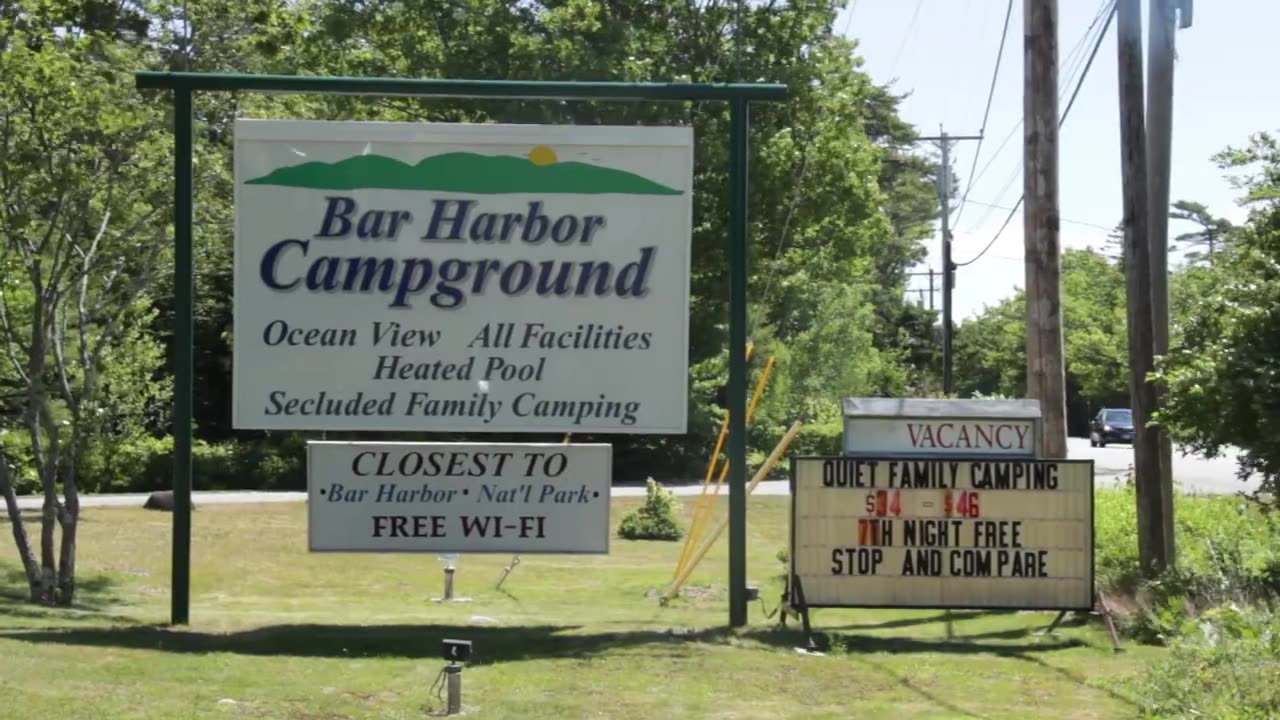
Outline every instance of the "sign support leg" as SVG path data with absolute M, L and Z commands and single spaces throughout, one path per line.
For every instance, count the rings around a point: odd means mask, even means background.
M 1096 593 L 1096 605 L 1099 612 L 1102 616 L 1107 626 L 1110 637 L 1112 641 L 1114 651 L 1119 652 L 1123 649 L 1114 623 L 1114 619 L 1106 602 L 1102 592 Z
M 192 467 L 191 454 L 193 427 L 193 358 L 194 354 L 192 228 L 193 202 L 192 153 L 193 123 L 192 90 L 179 86 L 174 93 L 174 179 L 175 287 L 174 308 L 175 336 L 174 340 L 175 366 L 173 514 L 171 589 L 171 625 L 186 625 L 189 620 Z
M 1048 635 L 1052 634 L 1057 627 L 1065 617 L 1068 611 L 1060 611 L 1056 616 L 1047 629 L 1043 631 L 1043 634 Z
M 744 98 L 731 99 L 730 162 L 730 183 L 729 284 L 730 288 L 728 409 L 730 421 L 729 436 L 729 616 L 730 628 L 747 625 L 746 572 L 746 380 L 746 356 L 739 349 L 747 345 L 747 270 L 748 236 L 747 229 L 749 104 Z
M 807 648 L 815 651 L 818 647 L 812 631 L 809 607 L 805 598 L 803 587 L 798 575 L 793 573 L 790 578 L 793 585 L 793 607 L 800 615 Z

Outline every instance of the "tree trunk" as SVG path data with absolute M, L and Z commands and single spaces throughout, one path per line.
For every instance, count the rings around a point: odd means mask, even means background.
M 6 458 L 0 456 L 0 491 L 3 495 L 11 525 L 14 538 L 27 578 L 32 602 L 40 602 L 42 589 L 40 567 L 32 550 L 17 500 Z
M 75 581 L 75 560 L 79 513 L 78 491 L 74 459 L 69 465 L 64 482 L 64 492 L 65 506 L 59 517 L 61 528 L 61 546 L 57 593 L 57 601 L 60 605 L 69 606 L 73 604 L 76 586 Z
M 54 550 L 57 521 L 58 505 L 56 494 L 46 489 L 45 501 L 42 509 L 41 528 L 41 567 L 40 602 L 47 604 L 53 604 L 55 597 L 56 581 L 57 577 L 56 560 Z

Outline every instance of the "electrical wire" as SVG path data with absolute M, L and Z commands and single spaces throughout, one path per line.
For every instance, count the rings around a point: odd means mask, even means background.
M 1058 128 L 1062 127 L 1081 90 L 1114 17 L 1116 6 L 1115 2 L 1110 2 L 1110 11 L 1107 15 L 1106 21 L 1096 39 L 1091 52 L 1084 66 L 1074 90 L 1058 121 Z M 1000 237 L 1024 202 L 1025 198 L 1025 192 L 1019 198 L 1006 217 L 1000 228 L 983 249 L 974 257 L 966 262 L 955 263 L 955 267 L 961 267 L 973 264 L 983 257 Z
M 956 211 L 955 222 L 958 223 L 973 185 L 973 176 L 978 162 L 988 120 L 992 105 L 1009 29 L 1010 20 L 1013 8 L 1013 0 L 1008 0 L 1001 38 L 993 70 L 987 99 L 979 131 L 979 135 L 966 187 Z
M 1093 32 L 1104 18 L 1108 18 L 1112 15 L 1115 0 L 1104 0 L 1097 14 L 1068 54 L 1063 64 L 1067 71 L 1059 99 L 1065 97 L 1065 89 L 1070 86 L 1082 66 L 1083 52 L 1089 45 Z M 1023 124 L 1021 117 L 1002 139 L 996 150 L 976 174 L 971 173 L 973 183 L 979 181 L 988 171 Z M 982 224 L 990 214 L 986 214 L 978 224 Z
M 846 36 L 851 25 L 851 22 L 853 15 L 857 8 L 858 0 L 852 0 L 846 14 L 846 18 L 841 33 L 842 36 Z
M 445 699 L 443 695 L 445 686 L 445 682 L 447 667 L 441 669 L 435 680 L 428 691 L 428 694 L 435 693 L 438 700 L 444 703 Z
M 1071 224 L 1102 230 L 1109 232 L 1115 228 L 1087 221 L 1073 219 L 1071 218 L 1060 217 L 1060 222 Z M 969 201 L 976 205 L 1002 210 L 1009 210 L 1012 209 L 1008 206 L 974 200 Z
M 892 78 L 904 50 L 915 28 L 921 8 L 923 0 L 917 0 L 915 7 L 907 28 L 903 36 L 888 75 L 891 79 Z

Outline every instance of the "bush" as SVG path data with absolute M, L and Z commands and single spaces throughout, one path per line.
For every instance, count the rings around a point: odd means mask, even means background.
M 1256 504 L 1232 496 L 1199 496 L 1180 494 L 1175 495 L 1175 527 L 1177 546 L 1177 567 L 1153 581 L 1143 581 L 1137 555 L 1136 498 L 1132 487 L 1114 490 L 1099 490 L 1096 494 L 1095 567 L 1099 588 L 1105 592 L 1135 597 L 1140 605 L 1137 612 L 1122 619 L 1121 626 L 1128 636 L 1143 642 L 1163 642 L 1176 635 L 1186 619 L 1195 617 L 1206 609 L 1227 604 L 1265 604 L 1280 598 L 1280 518 L 1262 511 Z
M 1261 720 L 1280 717 L 1280 621 L 1274 612 L 1241 609 L 1233 604 L 1207 611 L 1198 620 L 1184 620 L 1172 641 L 1170 654 L 1152 665 L 1133 685 L 1147 718 L 1213 718 L 1217 720 Z
M 646 501 L 642 507 L 624 516 L 621 521 L 618 532 L 620 537 L 631 540 L 678 540 L 682 534 L 677 523 L 675 513 L 675 496 L 671 491 L 664 488 L 652 479 L 647 478 Z
M 842 455 L 843 425 L 841 421 L 828 422 L 804 425 L 797 434 L 789 449 L 787 454 L 804 455 Z
M 306 489 L 305 442 L 301 436 L 291 435 L 250 442 L 245 441 L 214 444 L 198 441 L 192 446 L 194 486 L 199 490 L 259 490 Z M 128 442 L 90 448 L 83 458 L 80 471 L 82 492 L 146 492 L 172 488 L 173 466 L 173 438 L 142 437 Z

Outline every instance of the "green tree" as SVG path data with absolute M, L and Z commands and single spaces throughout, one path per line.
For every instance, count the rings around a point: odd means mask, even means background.
M 1122 271 L 1102 255 L 1091 251 L 1067 250 L 1063 256 L 1064 334 L 1067 371 L 1078 388 L 1079 397 L 1083 400 L 1086 414 L 1100 406 L 1128 406 L 1128 366 L 1125 305 L 1125 279 Z
M 1212 215 L 1203 203 L 1184 200 L 1178 200 L 1171 205 L 1170 218 L 1194 223 L 1198 229 L 1177 235 L 1174 242 L 1189 250 L 1187 256 L 1189 261 L 1193 263 L 1203 259 L 1212 262 L 1215 251 L 1220 250 L 1231 238 L 1235 228 L 1229 220 Z
M 912 155 L 913 130 L 896 115 L 899 99 L 871 82 L 852 55 L 856 45 L 830 32 L 836 10 L 827 3 L 746 4 L 739 20 L 735 3 L 674 0 L 568 0 L 521 3 L 475 0 L 380 3 L 194 0 L 166 7 L 153 32 L 167 66 L 331 75 L 708 82 L 759 77 L 788 84 L 791 101 L 753 108 L 751 295 L 756 301 L 754 338 L 768 338 L 778 353 L 819 344 L 826 357 L 803 361 L 879 369 L 928 359 L 930 325 L 907 308 L 901 293 L 906 267 L 920 258 L 937 206 L 932 190 L 931 161 Z M 206 388 L 197 395 L 198 422 L 206 439 L 228 437 L 230 310 L 230 119 L 236 115 L 418 121 L 691 125 L 697 137 L 690 339 L 692 433 L 686 438 L 629 438 L 619 443 L 622 454 L 630 443 L 680 466 L 699 459 L 717 426 L 710 388 L 723 381 L 726 356 L 727 110 L 723 103 L 640 103 L 385 99 L 344 96 L 243 97 L 233 105 L 208 100 L 197 106 L 209 162 L 198 164 L 208 179 L 198 189 L 197 282 L 208 284 L 197 292 L 198 370 Z M 802 402 L 791 397 L 772 408 L 779 417 L 823 401 L 837 408 L 840 394 L 901 391 L 906 385 L 899 371 L 830 371 L 825 385 L 800 378 L 815 393 Z M 827 301 L 864 319 L 862 326 L 836 320 Z M 803 365 L 787 363 L 779 368 L 779 383 Z
M 1089 415 L 1100 406 L 1128 405 L 1124 275 L 1107 257 L 1095 251 L 1068 249 L 1063 256 L 1063 312 L 1069 424 L 1076 433 L 1081 433 Z M 962 396 L 985 395 L 1025 396 L 1025 301 L 1021 291 L 958 326 L 956 338 L 956 389 Z
M 1014 295 L 984 309 L 975 317 L 964 321 L 957 325 L 954 341 L 954 371 L 955 389 L 958 396 L 993 395 L 1020 397 L 1025 396 L 1025 304 L 1021 290 Z
M 94 438 L 137 425 L 153 410 L 158 384 L 152 380 L 160 352 L 153 339 L 142 331 L 150 312 L 147 290 L 166 254 L 169 163 L 163 108 L 140 97 L 133 88 L 132 73 L 144 57 L 118 41 L 119 32 L 71 24 L 61 4 L 41 3 L 28 13 L 0 21 L 0 180 L 0 261 L 5 283 L 0 298 L 0 351 L 21 392 L 21 417 L 15 424 L 27 446 L 0 462 L 0 483 L 34 602 L 69 604 L 74 600 L 80 460 Z M 15 502 L 14 471 L 33 474 L 44 497 L 38 558 Z
M 1190 279 L 1191 291 L 1174 298 L 1188 307 L 1178 320 L 1176 340 L 1169 355 L 1158 365 L 1158 376 L 1168 389 L 1168 402 L 1158 419 L 1169 429 L 1171 437 L 1193 451 L 1214 458 L 1233 445 L 1243 451 L 1239 458 L 1241 478 L 1261 475 L 1260 497 L 1276 503 L 1280 465 L 1280 150 L 1271 134 L 1256 134 L 1245 148 L 1227 150 L 1217 158 L 1222 168 L 1243 173 L 1238 185 L 1247 192 L 1243 201 L 1250 209 L 1248 218 L 1227 247 L 1218 252 L 1212 270 L 1199 272 Z

